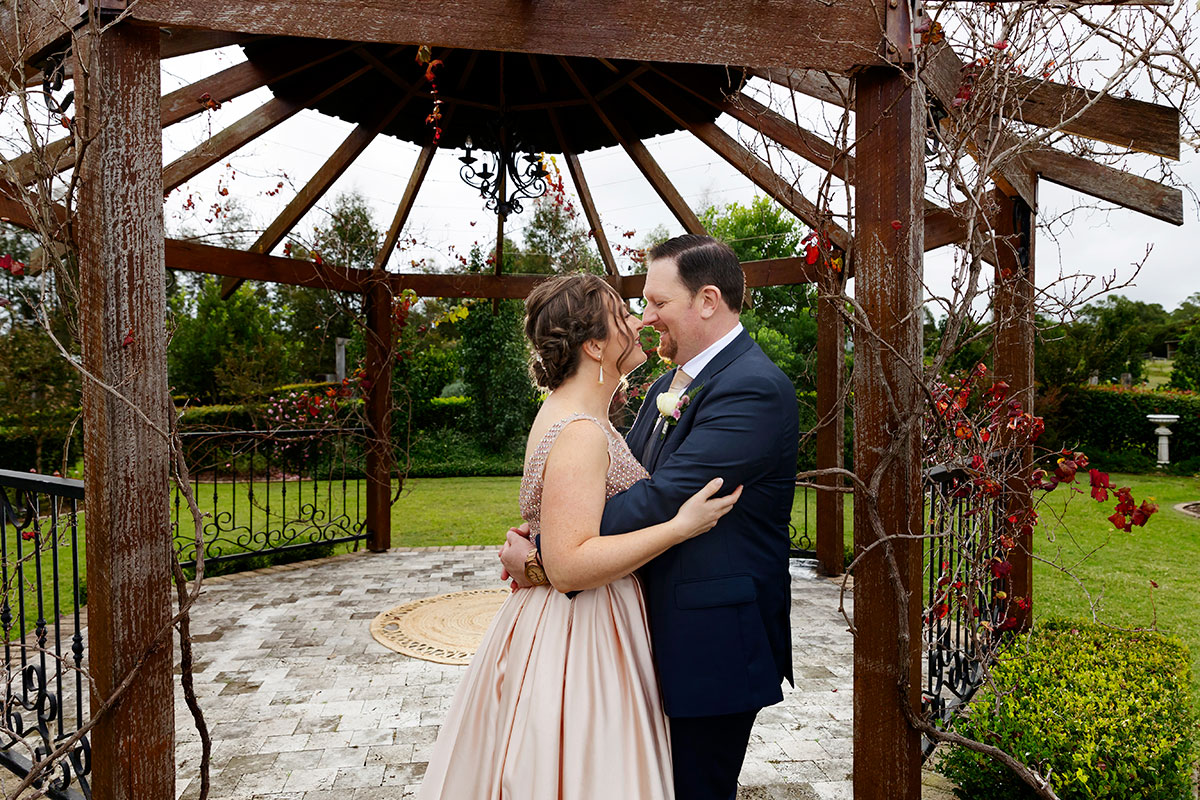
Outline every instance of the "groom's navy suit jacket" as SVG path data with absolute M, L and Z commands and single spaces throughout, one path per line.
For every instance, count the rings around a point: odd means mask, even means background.
M 602 535 L 618 534 L 670 520 L 685 500 L 716 476 L 725 479 L 720 495 L 744 485 L 739 503 L 711 530 L 666 551 L 641 569 L 654 651 L 666 713 L 673 717 L 715 716 L 758 709 L 782 700 L 781 681 L 792 680 L 790 628 L 789 520 L 793 500 L 798 434 L 797 402 L 792 384 L 744 330 L 699 373 L 686 392 L 692 397 L 678 422 L 642 456 L 659 418 L 655 398 L 669 387 L 673 373 L 664 374 L 650 389 L 626 441 L 643 463 L 652 477 L 607 500 L 601 526 Z

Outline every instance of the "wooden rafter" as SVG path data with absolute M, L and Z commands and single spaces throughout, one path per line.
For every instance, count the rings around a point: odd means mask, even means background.
M 437 149 L 436 145 L 431 144 L 425 146 L 418 155 L 417 160 L 393 219 L 375 259 L 374 266 L 375 270 L 383 270 L 395 247 L 413 206 L 418 192 L 424 180 Z
M 873 4 L 863 1 L 830 3 L 825 0 L 761 0 L 748 7 L 719 0 L 699 0 L 683 5 L 671 0 L 646 0 L 632 5 L 625 0 L 592 0 L 583 14 L 577 0 L 541 0 L 534 7 L 524 0 L 457 0 L 440 3 L 415 3 L 398 0 L 381 0 L 366 7 L 363 13 L 351 13 L 344 0 L 312 0 L 302 3 L 263 3 L 252 0 L 226 0 L 220 3 L 197 3 L 192 0 L 140 0 L 130 5 L 128 14 L 144 23 L 272 35 L 300 36 L 366 42 L 431 42 L 456 48 L 563 55 L 714 64 L 791 65 L 846 71 L 859 64 L 876 63 L 881 33 Z
M 704 102 L 749 126 L 817 166 L 852 184 L 854 157 L 832 143 L 781 115 L 743 92 L 736 95 L 715 100 L 698 92 L 663 68 L 651 67 L 655 73 L 698 100 Z
M 300 111 L 310 106 L 369 72 L 371 67 L 365 66 L 344 76 L 332 85 L 322 88 L 302 100 L 297 101 L 274 97 L 252 112 L 183 155 L 166 167 L 163 174 L 164 192 L 169 192 L 202 171 L 293 116 Z
M 636 82 L 630 82 L 631 87 L 716 152 L 794 215 L 813 228 L 822 231 L 838 249 L 848 251 L 850 244 L 850 236 L 846 231 L 823 215 L 814 204 L 794 189 L 791 184 L 780 176 L 767 164 L 724 131 L 715 122 L 693 123 L 687 117 L 664 103 L 654 94 Z
M 387 124 L 391 122 L 407 103 L 411 96 L 405 96 L 397 103 L 374 114 L 375 120 L 357 126 L 282 212 L 268 227 L 251 248 L 253 252 L 268 253 L 283 240 L 292 229 L 371 142 Z M 226 298 L 241 284 L 241 279 L 229 278 L 222 285 L 222 297 Z
M 579 91 L 589 103 L 603 124 L 607 127 L 670 209 L 688 233 L 704 234 L 705 230 L 693 211 L 671 183 L 659 165 L 640 140 L 629 134 L 628 127 L 616 112 L 602 107 L 566 59 L 559 57 L 559 62 Z
M 1008 118 L 1046 128 L 1059 127 L 1065 132 L 1139 151 L 1177 160 L 1179 156 L 1179 113 L 1177 109 L 1134 99 L 1105 96 L 1097 98 L 1092 91 L 1044 80 L 1019 76 L 1012 79 L 1014 101 L 1000 111 Z M 838 106 L 853 108 L 848 78 L 816 69 L 750 69 L 751 74 L 776 84 Z M 954 53 L 939 53 L 935 58 L 948 64 L 939 68 L 944 72 L 962 67 L 953 65 Z
M 281 49 L 278 60 L 272 59 L 268 66 L 261 62 L 243 62 L 169 93 L 161 99 L 161 123 L 164 128 L 182 121 L 203 111 L 206 107 L 200 98 L 206 93 L 213 102 L 223 103 L 273 82 L 299 73 L 347 51 L 351 46 L 339 46 L 318 55 L 288 56 L 289 50 Z M 23 154 L 7 164 L 6 175 L 9 181 L 27 186 L 37 179 L 40 162 L 53 163 L 55 175 L 74 166 L 74 157 L 70 150 L 74 140 L 68 137 L 48 143 L 42 155 Z
M 1111 167 L 1049 148 L 1044 148 L 1029 153 L 1029 162 L 1042 178 L 1175 225 L 1182 225 L 1184 221 L 1182 190 Z

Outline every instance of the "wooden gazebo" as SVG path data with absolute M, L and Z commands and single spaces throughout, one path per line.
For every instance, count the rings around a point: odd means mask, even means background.
M 79 201 L 75 232 L 80 252 L 84 368 L 93 376 L 84 393 L 92 707 L 121 683 L 171 614 L 167 484 L 169 471 L 164 268 L 222 274 L 226 293 L 248 279 L 363 293 L 369 324 L 367 373 L 376 376 L 389 370 L 393 296 L 408 288 L 423 296 L 522 298 L 541 276 L 501 274 L 481 275 L 408 274 L 387 269 L 432 159 L 502 112 L 517 121 L 530 148 L 563 154 L 612 284 L 627 298 L 641 295 L 642 278 L 618 272 L 577 155 L 596 148 L 622 146 L 687 232 L 704 230 L 641 140 L 685 128 L 806 224 L 823 232 L 833 250 L 852 254 L 856 298 L 883 347 L 857 363 L 855 377 L 855 472 L 869 476 L 893 438 L 898 404 L 921 402 L 910 364 L 921 362 L 920 287 L 924 251 L 965 241 L 967 226 L 960 212 L 931 205 L 924 199 L 926 99 L 907 78 L 920 2 L 780 0 L 752 3 L 598 0 L 583 7 L 568 0 L 450 0 L 440 3 L 340 0 L 281 3 L 93 0 L 82 15 L 77 0 L 21 0 L 0 7 L 6 71 L 34 83 L 56 64 L 75 65 L 76 135 L 8 164 L 0 188 L 0 217 L 35 228 L 35 211 L 23 199 L 55 173 L 76 166 L 76 143 L 88 142 L 78 165 Z M 248 250 L 242 251 L 164 238 L 162 196 L 303 109 L 315 109 L 355 124 L 353 131 Z M 1045 147 L 997 172 L 995 235 L 1020 241 L 994 250 L 999 288 L 995 370 L 1029 408 L 1033 398 L 1033 259 L 1039 177 L 1178 225 L 1184 220 L 1179 190 Z M 878 550 L 855 574 L 855 798 L 919 799 L 920 735 L 907 723 L 900 702 L 920 705 L 919 680 L 902 700 L 897 693 L 897 598 Z M 297 223 L 377 135 L 392 135 L 423 146 L 372 270 L 343 269 L 273 254 Z M 92 731 L 94 797 L 167 799 L 175 791 L 170 647 L 155 650 L 140 667 L 134 686 Z M 1179 157 L 1178 112 L 1134 100 L 1091 99 L 1084 90 L 1040 81 L 1029 84 L 1010 112 L 1027 125 L 1064 126 L 1068 132 L 1170 158 Z M 831 297 L 844 277 L 798 258 L 745 264 L 750 286 L 814 282 L 824 287 L 819 309 L 818 468 L 841 467 L 844 311 Z M 854 238 L 715 122 L 726 113 L 854 187 Z M 854 157 L 739 91 L 748 75 L 855 110 L 858 135 Z M 373 440 L 368 520 L 373 551 L 389 547 L 389 380 L 374 380 L 367 402 Z M 162 128 L 265 85 L 274 97 L 171 164 L 162 165 Z M 878 487 L 878 508 L 892 531 L 921 534 L 920 445 L 913 439 Z M 232 44 L 244 46 L 247 61 L 160 97 L 159 60 Z M 945 45 L 923 67 L 930 99 L 953 126 L 963 62 Z M 921 543 L 894 543 L 912 600 L 907 604 L 911 674 L 920 675 Z M 826 572 L 842 571 L 841 494 L 818 494 L 817 550 Z M 1014 557 L 1013 594 L 1032 596 L 1031 540 Z M 435 96 L 414 56 L 420 45 L 442 62 Z M 425 120 L 433 100 L 441 100 L 442 136 L 434 143 Z M 855 528 L 861 546 L 871 534 L 864 518 Z

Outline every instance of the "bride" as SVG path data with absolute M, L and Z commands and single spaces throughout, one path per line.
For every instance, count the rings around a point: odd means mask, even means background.
M 625 375 L 647 359 L 637 340 L 642 323 L 626 309 L 617 293 L 597 276 L 580 274 L 548 279 L 527 297 L 525 331 L 533 349 L 532 372 L 537 384 L 549 392 L 530 430 L 520 494 L 521 512 L 539 549 L 549 583 L 511 594 L 498 612 L 460 684 L 433 750 L 419 799 L 586 800 L 614 797 L 665 800 L 673 797 L 668 725 L 660 700 L 641 589 L 634 571 L 672 546 L 709 530 L 734 506 L 742 489 L 714 499 L 722 481 L 715 479 L 686 501 L 671 520 L 624 536 L 598 536 L 605 500 L 649 476 L 608 421 L 608 408 Z

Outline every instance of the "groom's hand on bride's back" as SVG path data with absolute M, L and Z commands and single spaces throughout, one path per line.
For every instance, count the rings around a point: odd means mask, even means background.
M 500 547 L 499 556 L 502 565 L 501 580 L 510 581 L 510 585 L 513 591 L 522 588 L 527 588 L 533 585 L 527 578 L 525 574 L 525 564 L 528 553 L 535 548 L 529 538 L 530 534 L 529 525 L 527 521 L 518 527 L 512 527 L 507 531 L 505 543 Z

